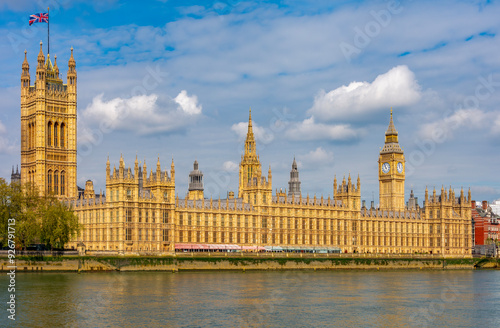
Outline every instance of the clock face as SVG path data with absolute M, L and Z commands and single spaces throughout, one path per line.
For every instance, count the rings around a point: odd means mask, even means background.
M 387 163 L 383 163 L 382 168 L 382 172 L 384 173 L 388 173 L 390 170 L 390 164 L 386 162 Z
M 397 170 L 400 174 L 401 173 L 403 172 L 403 165 L 400 161 L 397 165 Z

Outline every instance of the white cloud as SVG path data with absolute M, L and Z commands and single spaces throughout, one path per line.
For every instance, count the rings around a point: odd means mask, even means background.
M 222 166 L 224 171 L 231 172 L 238 172 L 239 166 L 238 164 L 232 161 L 225 161 Z
M 291 126 L 286 132 L 287 137 L 293 140 L 325 140 L 344 141 L 358 138 L 363 131 L 359 129 L 354 129 L 348 124 L 331 125 L 320 123 L 315 123 L 313 116 L 301 122 L 293 124 Z
M 191 97 L 187 95 L 187 91 L 186 90 L 182 90 L 174 99 L 180 106 L 182 110 L 186 113 L 190 115 L 196 115 L 201 113 L 202 111 L 202 106 L 198 104 L 198 100 L 196 95 L 191 96 Z
M 147 135 L 175 131 L 185 127 L 193 122 L 193 118 L 201 114 L 202 106 L 198 105 L 196 96 L 188 96 L 186 91 L 182 90 L 174 99 L 168 98 L 162 99 L 157 94 L 135 96 L 128 98 L 115 98 L 108 101 L 104 100 L 103 94 L 94 97 L 92 101 L 83 111 L 80 115 L 79 126 L 79 136 L 80 140 L 96 140 L 96 135 L 108 133 L 114 130 L 128 131 L 140 135 Z
M 368 82 L 352 82 L 347 86 L 343 86 L 328 92 L 321 90 L 319 94 L 315 97 L 313 107 L 309 109 L 308 113 L 314 115 L 316 118 L 327 121 L 335 119 L 347 119 L 374 112 L 391 107 L 407 106 L 416 103 L 421 97 L 420 87 L 413 72 L 406 66 L 396 66 L 386 73 L 379 75 L 372 83 Z
M 325 150 L 321 147 L 319 147 L 315 149 L 304 155 L 299 156 L 299 161 L 301 165 L 300 166 L 304 165 L 315 166 L 330 164 L 332 164 L 334 159 L 333 152 Z
M 441 142 L 453 138 L 454 132 L 459 129 L 464 127 L 475 128 L 479 128 L 489 121 L 485 118 L 488 116 L 484 112 L 478 109 L 461 109 L 454 112 L 452 115 L 436 121 L 435 122 L 422 125 L 418 133 L 421 138 L 431 138 Z
M 256 141 L 263 144 L 268 144 L 274 140 L 274 133 L 269 129 L 261 127 L 253 121 L 252 124 L 252 128 Z M 239 140 L 245 140 L 248 130 L 248 122 L 239 122 L 231 126 L 231 130 L 237 134 Z

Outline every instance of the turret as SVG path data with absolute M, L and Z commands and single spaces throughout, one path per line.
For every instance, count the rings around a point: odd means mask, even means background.
M 296 196 L 294 197 L 299 197 L 301 191 L 300 187 L 301 183 L 299 179 L 299 175 L 298 168 L 295 158 L 294 159 L 292 164 L 292 168 L 290 172 L 290 178 L 289 183 L 288 181 L 289 187 L 288 196 L 291 197 Z
M 137 155 L 136 156 L 134 164 L 134 175 L 135 179 L 139 179 L 139 165 Z
M 110 165 L 109 156 L 108 156 L 106 164 L 106 179 L 109 180 L 110 176 Z
M 59 69 L 57 63 L 57 55 L 55 55 L 54 58 L 54 65 L 53 67 L 55 78 L 59 78 Z
M 174 160 L 172 156 L 171 169 L 171 180 L 174 184 L 175 180 L 175 169 Z
M 30 81 L 29 64 L 27 60 L 27 51 L 25 50 L 24 52 L 25 56 L 24 60 L 22 64 L 21 85 L 21 96 L 24 97 L 28 95 L 30 85 Z
M 156 179 L 157 181 L 161 181 L 161 166 L 159 156 L 158 157 L 157 161 L 156 174 Z
M 120 156 L 119 167 L 119 175 L 120 179 L 124 177 L 124 172 L 125 168 L 124 161 L 122 155 Z
M 203 173 L 199 170 L 199 166 L 197 161 L 195 160 L 194 164 L 193 165 L 193 171 L 190 172 L 189 177 L 190 181 L 189 186 L 188 198 L 191 199 L 197 200 L 198 199 L 203 199 Z
M 37 75 L 36 80 L 36 89 L 40 91 L 45 91 L 46 68 L 45 63 L 45 57 L 43 53 L 42 46 L 42 42 L 40 42 L 40 50 L 37 58 L 38 66 L 37 64 L 36 75 Z
M 71 101 L 74 101 L 76 104 L 76 96 L 77 86 L 76 88 L 77 79 L 76 64 L 75 60 L 73 56 L 73 47 L 71 47 L 71 53 L 70 58 L 68 62 L 67 83 L 67 87 L 68 95 L 69 96 Z M 76 112 L 76 106 L 75 108 L 75 114 Z
M 334 200 L 337 192 L 337 182 L 336 175 L 334 175 L 333 190 L 333 194 Z
M 271 188 L 272 186 L 272 178 L 271 165 L 269 165 L 268 176 L 268 183 Z
M 95 198 L 95 194 L 93 186 L 93 182 L 91 180 L 87 180 L 86 183 L 84 193 L 84 198 L 87 199 L 93 199 Z

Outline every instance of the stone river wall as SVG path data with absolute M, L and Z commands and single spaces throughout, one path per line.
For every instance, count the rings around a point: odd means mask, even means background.
M 187 256 L 142 257 L 120 256 L 105 257 L 89 256 L 63 256 L 59 257 L 35 256 L 20 256 L 16 257 L 17 272 L 33 272 L 62 271 L 73 272 L 106 271 L 168 271 L 172 272 L 196 270 L 296 270 L 346 270 L 350 269 L 359 270 L 428 270 L 472 269 L 476 267 L 499 268 L 498 260 L 487 261 L 475 258 L 390 258 L 320 257 L 280 257 L 262 256 L 258 257 L 232 256 Z M 7 258 L 0 258 L 0 271 L 8 271 L 9 262 Z

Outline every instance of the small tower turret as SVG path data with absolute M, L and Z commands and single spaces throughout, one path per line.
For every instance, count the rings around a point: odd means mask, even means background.
M 294 197 L 298 198 L 301 193 L 301 191 L 300 187 L 301 183 L 299 179 L 299 176 L 298 167 L 294 156 L 293 164 L 292 162 L 292 168 L 290 172 L 289 189 L 288 193 L 288 197 Z
M 175 182 L 175 169 L 174 160 L 172 156 L 171 169 L 171 181 L 174 182 Z
M 203 190 L 204 192 L 203 185 L 203 173 L 199 170 L 199 166 L 197 161 L 196 159 L 193 165 L 193 171 L 191 171 L 189 175 L 190 181 L 189 185 L 188 198 L 194 200 L 203 199 Z
M 42 46 L 42 42 L 40 42 L 40 50 L 37 59 L 37 63 L 38 63 L 36 71 L 36 89 L 45 91 L 46 68 L 45 61 L 45 57 L 43 53 Z

